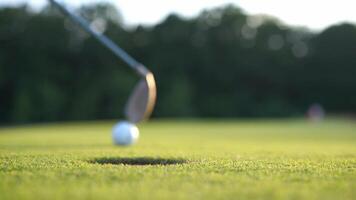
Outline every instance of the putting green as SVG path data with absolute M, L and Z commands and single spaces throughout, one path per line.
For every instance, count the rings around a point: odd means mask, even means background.
M 356 122 L 351 120 L 331 119 L 322 123 L 314 124 L 301 120 L 215 121 L 156 121 L 141 125 L 141 135 L 139 143 L 135 146 L 127 148 L 112 146 L 110 133 L 113 122 L 96 122 L 53 124 L 0 128 L 0 199 L 125 199 L 129 198 L 140 199 L 300 199 L 354 199 L 356 195 Z

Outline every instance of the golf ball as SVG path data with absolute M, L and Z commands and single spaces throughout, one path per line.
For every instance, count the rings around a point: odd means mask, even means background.
M 126 121 L 122 121 L 122 122 L 117 123 L 113 128 L 112 136 L 113 140 L 116 145 L 122 145 L 126 146 L 134 144 L 138 139 L 139 135 L 139 130 L 135 124 Z

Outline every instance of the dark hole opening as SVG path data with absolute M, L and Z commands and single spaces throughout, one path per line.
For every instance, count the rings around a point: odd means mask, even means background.
M 90 163 L 97 164 L 106 165 L 104 164 L 118 165 L 122 165 L 120 164 L 127 165 L 174 165 L 186 163 L 186 160 L 182 159 L 171 159 L 163 158 L 143 157 L 136 157 L 132 158 L 124 157 L 105 157 L 101 158 L 97 158 L 93 160 L 90 161 Z

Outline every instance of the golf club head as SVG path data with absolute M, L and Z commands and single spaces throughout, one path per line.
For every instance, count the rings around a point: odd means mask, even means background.
M 129 98 L 125 108 L 125 113 L 127 120 L 133 123 L 137 123 L 149 118 L 152 112 L 155 105 L 156 97 L 156 86 L 153 74 L 149 71 L 140 81 L 135 87 L 134 90 Z

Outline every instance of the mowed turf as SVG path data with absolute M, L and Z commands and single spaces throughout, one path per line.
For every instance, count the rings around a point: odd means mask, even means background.
M 141 135 L 138 145 L 126 148 L 111 145 L 111 128 L 115 122 L 96 122 L 53 124 L 0 128 L 0 199 L 166 199 L 337 199 L 356 199 L 356 122 L 351 120 L 331 119 L 317 124 L 301 120 L 266 120 L 244 121 L 225 120 L 191 121 L 155 121 L 140 125 Z

